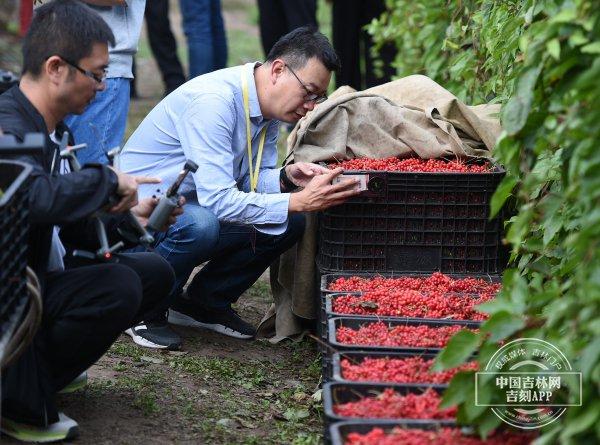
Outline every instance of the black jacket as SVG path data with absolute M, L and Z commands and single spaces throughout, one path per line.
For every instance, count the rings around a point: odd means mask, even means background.
M 73 224 L 83 227 L 87 225 L 85 218 L 106 204 L 117 189 L 117 175 L 104 165 L 87 165 L 79 172 L 74 172 L 62 175 L 58 175 L 58 167 L 54 172 L 50 172 L 54 156 L 58 157 L 58 147 L 47 135 L 45 151 L 39 156 L 26 155 L 9 157 L 34 166 L 30 181 L 30 229 L 28 247 L 28 262 L 43 283 L 51 245 L 52 229 L 54 225 L 71 225 L 69 232 L 75 231 Z M 49 135 L 44 119 L 16 85 L 0 96 L 0 128 L 6 134 L 13 134 L 20 142 L 28 132 L 39 132 Z M 57 126 L 56 132 L 58 141 L 67 127 L 62 123 Z M 58 158 L 54 165 L 59 165 Z
M 117 189 L 117 175 L 106 166 L 96 165 L 85 166 L 82 171 L 59 175 L 57 167 L 51 172 L 53 157 L 58 157 L 58 147 L 47 135 L 45 149 L 41 155 L 3 156 L 25 162 L 33 166 L 29 191 L 30 225 L 28 244 L 28 262 L 38 276 L 43 287 L 51 245 L 53 225 L 61 225 L 61 240 L 64 234 L 80 243 L 84 243 L 91 238 L 87 232 L 90 225 L 88 216 L 106 204 Z M 2 405 L 11 404 L 13 416 L 28 423 L 44 426 L 57 420 L 58 414 L 52 400 L 54 395 L 52 384 L 48 378 L 43 356 L 35 352 L 42 347 L 44 338 L 38 335 L 21 357 L 2 374 Z M 49 135 L 44 119 L 17 86 L 0 95 L 0 127 L 4 133 L 11 134 L 21 141 L 28 132 L 39 132 Z M 57 126 L 56 132 L 58 141 L 67 127 L 61 124 Z M 55 165 L 61 164 L 57 158 Z

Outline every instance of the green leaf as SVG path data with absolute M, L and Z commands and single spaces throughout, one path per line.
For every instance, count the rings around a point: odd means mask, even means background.
M 551 430 L 543 432 L 545 433 L 531 444 L 533 445 L 554 445 L 556 442 L 556 438 L 562 430 L 562 426 L 554 426 Z
M 582 351 L 580 361 L 580 366 L 583 377 L 587 379 L 590 375 L 594 366 L 598 364 L 598 361 L 600 357 L 600 341 L 593 341 Z
M 574 21 L 577 17 L 577 11 L 573 9 L 562 9 L 559 13 L 554 16 L 550 21 L 550 23 L 570 23 Z
M 506 201 L 511 195 L 514 188 L 517 183 L 517 179 L 512 176 L 507 175 L 502 181 L 497 188 L 491 200 L 490 219 L 494 218 L 498 213 L 503 206 Z
M 455 334 L 450 340 L 445 348 L 437 356 L 433 369 L 437 371 L 455 367 L 465 362 L 475 351 L 479 343 L 479 336 L 471 331 L 469 330 L 462 330 Z
M 452 379 L 448 387 L 444 392 L 442 402 L 440 405 L 441 408 L 448 408 L 458 404 L 464 402 L 466 398 L 466 393 L 465 388 L 468 388 L 474 385 L 475 380 L 475 376 L 474 372 L 458 372 Z
M 579 46 L 580 46 L 589 42 L 589 40 L 581 31 L 577 31 L 571 35 L 568 40 L 570 45 L 574 47 Z
M 502 120 L 504 128 L 509 135 L 515 135 L 524 127 L 530 112 L 533 98 L 533 92 L 539 75 L 541 71 L 541 67 L 536 66 L 525 71 L 519 78 L 517 84 L 516 93 L 511 98 L 505 107 L 502 114 Z
M 489 341 L 495 342 L 504 339 L 523 328 L 525 325 L 523 318 L 521 316 L 507 312 L 498 312 L 490 317 L 481 327 L 481 331 L 491 334 L 490 335 Z
M 593 42 L 582 47 L 581 50 L 582 53 L 596 54 L 600 54 L 600 42 Z
M 497 428 L 502 422 L 499 417 L 490 411 L 488 411 L 481 416 L 477 421 L 479 428 L 480 433 L 485 437 L 491 432 Z
M 544 229 L 543 243 L 545 247 L 550 243 L 556 234 L 563 226 L 563 222 L 561 218 L 557 217 L 553 217 L 546 221 L 545 220 Z
M 546 43 L 546 47 L 549 53 L 555 60 L 559 60 L 560 58 L 560 43 L 558 39 L 554 38 Z
M 567 425 L 560 435 L 561 441 L 563 441 L 570 437 L 587 429 L 594 425 L 600 416 L 600 401 L 596 401 L 589 405 L 584 407 L 584 409 L 579 409 L 579 415 L 575 417 L 571 416 Z
M 478 310 L 478 311 L 487 313 L 492 314 L 497 312 L 504 311 L 510 312 L 514 310 L 514 306 L 509 300 L 498 298 L 489 301 L 478 305 L 474 308 Z

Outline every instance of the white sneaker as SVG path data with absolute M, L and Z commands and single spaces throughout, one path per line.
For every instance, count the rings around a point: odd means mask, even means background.
M 58 422 L 53 423 L 44 428 L 17 422 L 11 420 L 6 418 L 1 418 L 0 431 L 3 433 L 15 439 L 26 442 L 46 443 L 74 439 L 79 433 L 78 423 L 60 411 Z

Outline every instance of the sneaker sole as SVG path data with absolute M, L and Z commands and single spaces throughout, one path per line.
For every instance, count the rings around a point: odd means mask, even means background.
M 133 339 L 134 343 L 140 346 L 148 348 L 157 349 L 179 349 L 180 345 L 163 345 L 157 344 L 134 333 L 132 329 L 130 328 L 124 332 L 128 335 Z
M 0 425 L 0 432 L 8 436 L 23 442 L 44 443 L 48 443 L 71 440 L 75 438 L 79 435 L 79 428 L 76 423 L 68 428 L 66 431 L 46 432 L 39 431 L 35 429 L 30 429 L 25 425 L 15 422 L 3 418 Z
M 181 326 L 199 328 L 211 330 L 230 337 L 241 339 L 250 339 L 254 337 L 254 335 L 243 334 L 228 327 L 220 324 L 209 324 L 200 322 L 191 317 L 173 310 L 169 310 L 168 321 L 173 324 Z
M 87 375 L 87 371 L 84 373 L 86 377 L 80 378 L 79 376 L 72 382 L 65 386 L 62 390 L 58 391 L 58 394 L 68 394 L 73 393 L 82 389 L 86 388 L 88 381 Z

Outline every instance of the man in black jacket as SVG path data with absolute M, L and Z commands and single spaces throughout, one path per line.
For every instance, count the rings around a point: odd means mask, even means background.
M 30 231 L 28 245 L 29 263 L 42 282 L 43 308 L 42 324 L 32 343 L 21 357 L 4 371 L 2 377 L 2 431 L 19 439 L 31 441 L 60 440 L 74 436 L 78 425 L 55 408 L 54 396 L 102 356 L 122 331 L 136 323 L 170 293 L 174 283 L 173 270 L 161 257 L 153 253 L 121 254 L 117 263 L 92 264 L 64 270 L 63 249 L 56 226 L 61 226 L 61 238 L 66 237 L 74 244 L 89 237 L 85 232 L 88 225 L 86 218 L 100 209 L 106 209 L 118 223 L 119 214 L 129 209 L 142 220 L 148 217 L 156 203 L 153 199 L 137 202 L 138 183 L 158 182 L 151 178 L 138 178 L 123 174 L 103 165 L 87 165 L 80 171 L 58 175 L 58 141 L 66 129 L 61 121 L 69 113 L 81 113 L 98 92 L 103 89 L 104 70 L 108 62 L 108 43 L 115 44 L 112 32 L 103 20 L 88 7 L 74 0 L 57 0 L 37 8 L 30 29 L 23 43 L 23 73 L 21 83 L 0 96 L 0 129 L 21 141 L 28 132 L 42 132 L 47 135 L 45 151 L 40 155 L 15 157 L 34 166 L 30 182 Z

